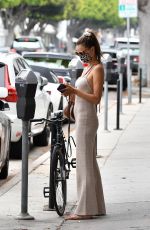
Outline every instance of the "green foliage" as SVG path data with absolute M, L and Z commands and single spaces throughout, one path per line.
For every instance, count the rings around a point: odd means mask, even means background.
M 126 21 L 118 17 L 118 0 L 0 0 L 0 8 L 16 8 L 22 5 L 28 6 L 28 15 L 26 16 L 31 16 L 36 18 L 34 19 L 40 19 L 44 20 L 51 19 L 53 20 L 72 19 L 97 21 L 101 24 L 104 24 L 108 26 L 114 26 L 123 25 Z
M 11 8 L 17 6 L 23 2 L 20 0 L 0 0 L 0 8 Z
M 80 19 L 87 19 L 96 20 L 102 22 L 107 22 L 107 24 L 112 26 L 115 25 L 120 25 L 124 23 L 124 20 L 119 18 L 118 15 L 118 0 L 74 0 L 68 0 L 65 7 L 64 16 L 67 19 L 73 18 Z

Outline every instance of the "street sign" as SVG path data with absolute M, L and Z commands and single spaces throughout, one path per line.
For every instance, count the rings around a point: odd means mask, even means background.
M 119 0 L 118 11 L 119 9 L 119 17 L 123 18 L 132 17 L 137 17 L 137 0 Z

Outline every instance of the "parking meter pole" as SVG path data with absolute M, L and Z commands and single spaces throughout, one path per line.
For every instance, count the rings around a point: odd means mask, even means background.
M 127 35 L 128 39 L 127 46 L 127 52 L 128 50 L 127 55 L 127 75 L 128 89 L 128 104 L 131 104 L 132 103 L 132 99 L 131 92 L 132 91 L 131 86 L 131 78 L 130 63 L 130 55 L 129 51 L 130 45 L 129 41 L 130 33 L 130 19 L 131 18 L 127 17 Z
M 33 216 L 29 215 L 28 210 L 28 162 L 29 144 L 28 133 L 29 121 L 23 121 L 22 119 L 22 176 L 21 193 L 21 212 L 17 219 L 28 220 L 33 220 L 34 218 Z
M 142 68 L 140 68 L 139 75 L 140 73 L 139 80 L 139 103 L 141 103 L 142 95 Z
M 120 81 L 118 78 L 117 83 L 117 106 L 116 121 L 116 130 L 121 130 L 120 127 Z
M 108 130 L 108 82 L 106 81 L 104 81 L 104 130 Z
M 122 113 L 122 99 L 123 85 L 123 74 L 121 73 L 119 74 L 120 86 L 120 113 Z

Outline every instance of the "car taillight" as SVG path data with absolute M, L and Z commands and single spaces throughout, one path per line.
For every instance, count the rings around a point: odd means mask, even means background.
M 10 51 L 11 52 L 16 53 L 16 49 L 15 48 L 11 48 Z
M 139 57 L 137 56 L 133 58 L 134 63 L 135 62 L 139 62 Z
M 17 93 L 15 87 L 11 86 L 10 83 L 8 70 L 8 66 L 6 64 L 5 69 L 5 85 L 8 90 L 8 96 L 4 99 L 8 102 L 16 102 L 18 98 L 17 95 Z
M 63 83 L 63 84 L 67 82 L 65 80 L 64 77 L 58 76 L 59 83 Z
M 8 96 L 4 99 L 8 102 L 16 102 L 18 98 L 17 95 L 16 89 L 14 87 L 10 86 L 8 88 Z

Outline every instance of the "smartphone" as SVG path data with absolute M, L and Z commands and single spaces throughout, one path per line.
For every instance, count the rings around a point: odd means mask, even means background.
M 62 93 L 65 91 L 66 85 L 64 84 L 60 84 L 57 89 L 59 91 Z

